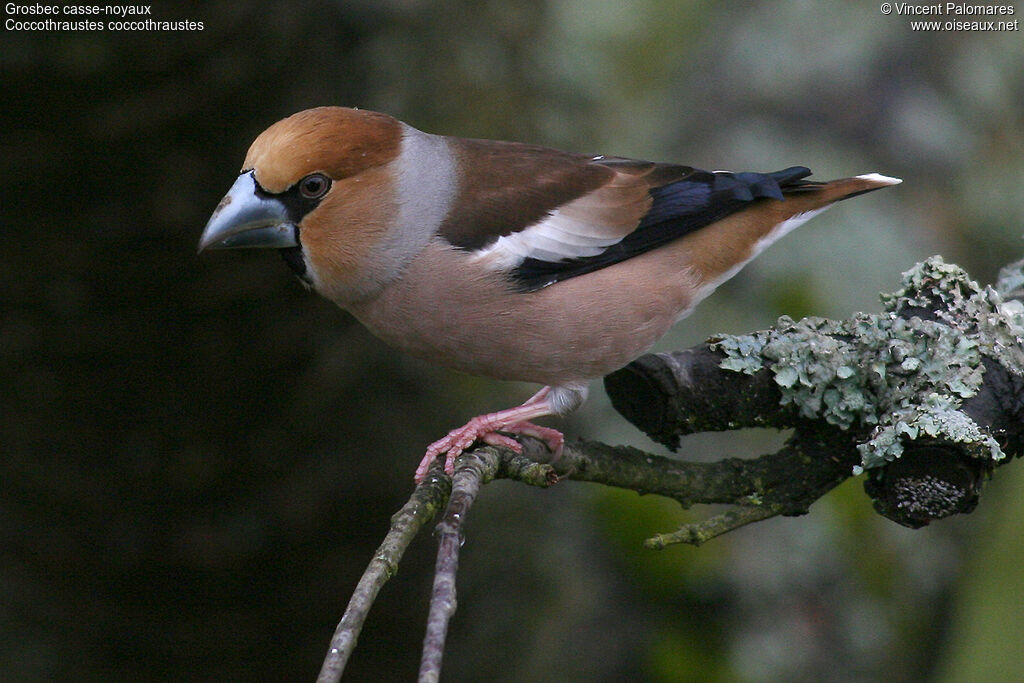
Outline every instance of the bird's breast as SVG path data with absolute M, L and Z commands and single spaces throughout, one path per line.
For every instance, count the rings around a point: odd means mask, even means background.
M 501 274 L 474 265 L 468 254 L 436 241 L 429 244 L 404 274 L 377 296 L 346 306 L 364 325 L 385 342 L 417 357 L 468 373 L 496 378 L 556 385 L 590 380 L 625 365 L 655 343 L 691 305 L 697 285 L 679 250 L 671 247 L 530 293 L 515 292 Z

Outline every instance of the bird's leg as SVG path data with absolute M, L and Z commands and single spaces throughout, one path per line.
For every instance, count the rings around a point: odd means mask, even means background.
M 519 453 L 523 447 L 514 439 L 497 432 L 505 431 L 523 434 L 544 440 L 557 457 L 561 452 L 564 441 L 564 435 L 557 430 L 532 424 L 529 420 L 558 413 L 549 398 L 552 388 L 544 387 L 520 406 L 475 417 L 462 427 L 453 430 L 446 436 L 430 445 L 415 473 L 415 482 L 422 482 L 431 463 L 442 453 L 446 453 L 445 472 L 452 474 L 455 459 L 478 439 L 492 445 L 507 447 Z

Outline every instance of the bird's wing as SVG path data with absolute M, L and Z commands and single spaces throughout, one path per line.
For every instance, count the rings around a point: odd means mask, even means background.
M 683 166 L 612 157 L 587 157 L 516 143 L 460 140 L 456 156 L 470 182 L 460 188 L 456 206 L 438 232 L 454 246 L 473 252 L 473 257 L 498 270 L 505 271 L 519 290 L 530 291 L 629 259 L 710 224 L 762 198 L 783 199 L 783 193 L 821 186 L 801 180 L 811 172 L 799 166 L 768 174 L 752 173 L 710 172 Z

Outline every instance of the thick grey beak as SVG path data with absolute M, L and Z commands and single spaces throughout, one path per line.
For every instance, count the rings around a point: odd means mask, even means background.
M 290 221 L 286 206 L 277 199 L 257 194 L 257 184 L 251 171 L 240 175 L 213 213 L 204 230 L 197 250 L 229 248 L 282 248 L 298 246 L 297 227 Z

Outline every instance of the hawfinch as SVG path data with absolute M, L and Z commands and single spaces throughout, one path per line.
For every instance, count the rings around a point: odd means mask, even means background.
M 561 432 L 529 423 L 540 416 L 569 414 L 586 399 L 588 382 L 621 367 L 645 351 L 716 288 L 770 244 L 837 201 L 901 182 L 875 173 L 826 182 L 808 181 L 809 169 L 796 166 L 772 173 L 709 172 L 685 166 L 615 157 L 581 155 L 520 143 L 429 135 L 382 113 L 337 107 L 322 107 L 297 113 L 272 125 L 252 143 L 237 179 L 206 225 L 198 248 L 275 248 L 304 283 L 351 313 L 382 340 L 411 354 L 468 373 L 545 385 L 521 406 L 477 417 L 428 447 L 415 475 L 421 482 L 435 457 L 446 453 L 445 470 L 451 474 L 455 457 L 477 440 L 521 449 L 508 433 L 530 434 L 546 440 L 557 455 L 562 445 Z

